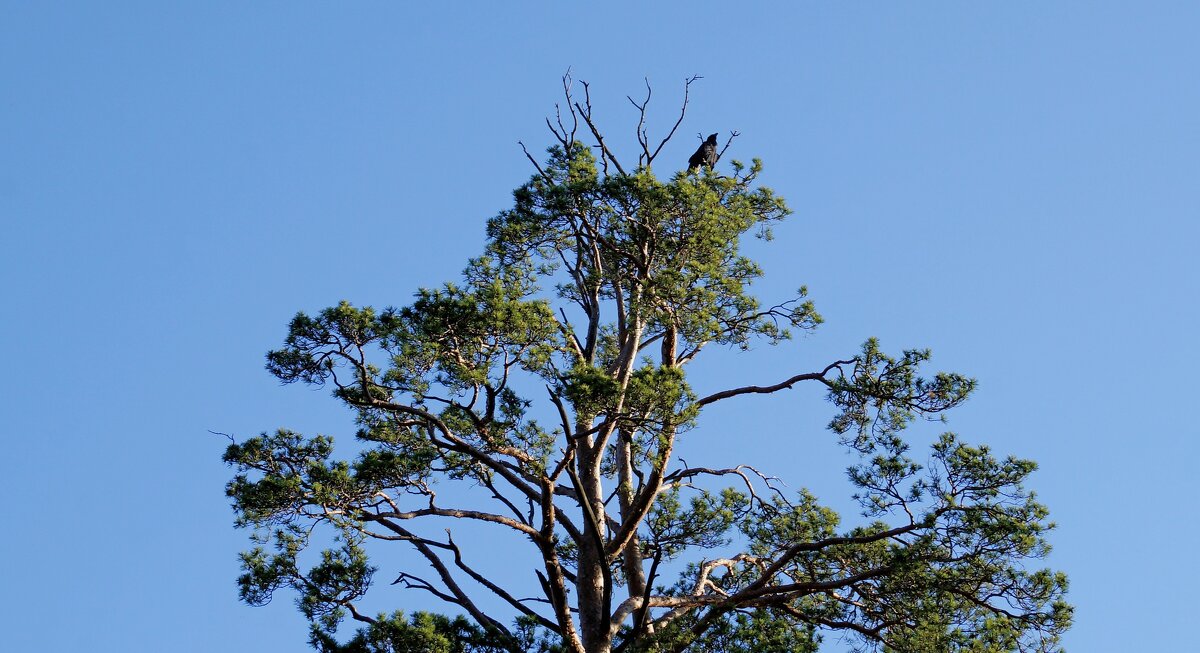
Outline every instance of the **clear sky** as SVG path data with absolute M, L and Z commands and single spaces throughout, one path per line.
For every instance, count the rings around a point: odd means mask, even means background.
M 0 336 L 7 345 L 0 394 L 5 465 L 0 543 L 0 628 L 8 651 L 297 651 L 306 634 L 289 596 L 258 610 L 236 602 L 236 554 L 247 542 L 231 525 L 218 430 L 243 437 L 280 426 L 350 437 L 351 417 L 323 392 L 280 385 L 263 370 L 263 352 L 280 344 L 291 314 L 337 303 L 404 304 L 417 287 L 451 280 L 483 243 L 483 220 L 509 205 L 509 192 L 531 173 L 516 141 L 539 150 L 551 141 L 544 127 L 566 68 L 590 83 L 609 136 L 629 146 L 635 116 L 624 98 L 652 81 L 657 129 L 673 117 L 685 77 L 700 73 L 688 118 L 666 158 L 684 163 L 699 133 L 742 131 L 729 156 L 764 159 L 766 180 L 796 211 L 761 254 L 767 299 L 806 283 L 827 324 L 783 349 L 720 357 L 696 382 L 773 382 L 854 350 L 865 337 L 879 336 L 887 350 L 931 346 L 935 366 L 979 377 L 980 391 L 948 424 L 966 439 L 1040 462 L 1033 484 L 1059 523 L 1051 565 L 1070 573 L 1078 623 L 1064 643 L 1072 651 L 1176 650 L 1195 639 L 1198 435 L 1196 394 L 1200 226 L 1200 4 L 1192 2 L 820 3 L 480 3 L 320 2 L 0 2 Z M 831 413 L 813 389 L 723 407 L 684 447 L 699 460 L 733 437 L 746 457 L 834 505 L 846 506 L 845 459 L 822 428 Z M 396 607 L 437 606 L 392 587 Z

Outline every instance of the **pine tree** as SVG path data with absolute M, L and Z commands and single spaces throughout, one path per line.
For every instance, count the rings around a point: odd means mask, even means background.
M 527 153 L 533 177 L 514 192 L 514 205 L 488 222 L 485 252 L 468 263 L 461 282 L 419 291 L 410 306 L 381 310 L 344 304 L 293 318 L 283 347 L 268 354 L 267 368 L 285 383 L 324 384 L 358 416 L 357 455 L 335 458 L 333 439 L 283 429 L 230 445 L 224 459 L 238 471 L 228 487 L 240 525 L 253 527 L 260 545 L 242 555 L 241 594 L 249 604 L 263 604 L 284 587 L 295 591 L 315 648 L 326 651 L 814 651 L 824 633 L 846 634 L 865 649 L 896 651 L 1050 651 L 1070 621 L 1065 576 L 1034 564 L 1047 552 L 1047 511 L 1023 485 L 1036 465 L 942 435 L 923 466 L 911 458 L 901 432 L 915 419 L 936 417 L 966 400 L 976 382 L 955 373 L 921 374 L 930 352 L 912 349 L 891 357 L 869 339 L 857 354 L 767 385 L 746 385 L 701 395 L 688 382 L 688 365 L 711 345 L 779 344 L 822 321 L 805 292 L 765 308 L 749 289 L 762 270 L 738 249 L 745 234 L 769 239 L 771 227 L 790 213 L 783 199 L 759 183 L 761 162 L 657 175 L 653 164 L 686 115 L 687 101 L 668 137 L 653 146 L 644 129 L 647 102 L 639 102 L 638 164 L 626 165 L 614 155 L 594 120 L 590 98 L 576 99 L 567 79 L 565 112 L 549 125 L 557 141 L 543 163 Z M 746 410 L 762 410 L 742 395 L 769 394 L 800 385 L 823 390 L 836 410 L 830 428 L 858 458 L 848 477 L 871 522 L 842 530 L 838 515 L 804 490 L 789 497 L 758 471 L 742 465 L 721 469 L 688 467 L 679 456 L 684 433 L 701 425 L 707 405 L 746 400 Z M 363 614 L 358 608 L 376 573 L 367 553 L 377 547 L 402 547 L 433 575 L 402 572 L 395 583 L 422 590 L 467 618 Z M 447 518 L 470 521 L 514 535 L 537 552 L 536 583 L 509 588 L 475 569 L 445 526 Z M 439 484 L 467 487 L 478 499 L 453 506 L 435 491 Z M 351 640 L 338 643 L 336 628 L 347 614 L 364 625 Z M 480 593 L 511 609 L 494 615 L 481 608 Z

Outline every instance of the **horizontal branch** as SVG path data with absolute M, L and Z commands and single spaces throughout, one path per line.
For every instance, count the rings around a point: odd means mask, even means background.
M 877 567 L 843 578 L 774 585 L 768 585 L 800 553 L 819 550 L 833 546 L 847 544 L 865 544 L 898 536 L 920 528 L 923 524 L 913 523 L 870 535 L 833 537 L 811 542 L 796 543 L 787 549 L 764 569 L 760 577 L 741 590 L 730 595 L 722 593 L 702 594 L 705 587 L 713 587 L 707 576 L 715 566 L 727 566 L 744 557 L 739 556 L 729 560 L 713 561 L 702 567 L 692 595 L 684 597 L 668 597 L 675 605 L 663 605 L 675 608 L 652 623 L 656 626 L 664 624 L 699 607 L 712 606 L 692 627 L 693 634 L 697 636 L 707 630 L 717 618 L 729 611 L 741 608 L 783 604 L 805 595 L 837 589 L 889 573 L 896 568 L 892 565 Z M 762 568 L 764 560 L 753 561 Z
M 782 482 L 776 477 L 768 476 L 751 465 L 739 465 L 733 468 L 719 469 L 703 467 L 688 467 L 685 460 L 681 459 L 685 467 L 670 473 L 664 477 L 664 483 L 683 483 L 688 479 L 702 475 L 716 477 L 730 475 L 735 475 L 741 478 L 747 489 L 752 499 L 756 500 L 762 505 L 767 506 L 771 505 L 758 495 L 756 489 L 744 470 L 748 469 L 762 480 L 766 487 L 773 492 L 786 504 L 792 505 L 779 489 L 773 485 L 772 481 Z
M 504 525 L 537 540 L 541 535 L 538 530 L 528 525 L 509 517 L 479 511 L 458 509 L 430 507 L 422 509 L 404 512 L 383 512 L 369 513 L 376 517 L 407 520 L 425 516 L 436 516 L 468 519 Z
M 767 394 L 790 388 L 795 384 L 802 381 L 816 380 L 825 381 L 825 377 L 830 371 L 855 362 L 854 360 L 839 360 L 827 366 L 821 371 L 796 375 L 779 383 L 769 386 L 746 386 L 715 393 L 697 401 L 695 406 L 700 407 L 728 398 L 744 394 Z

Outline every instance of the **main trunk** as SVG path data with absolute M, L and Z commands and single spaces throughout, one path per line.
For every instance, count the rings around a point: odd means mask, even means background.
M 611 640 L 609 636 L 609 587 L 608 568 L 603 545 L 605 538 L 603 491 L 597 461 L 593 460 L 581 460 L 579 475 L 585 500 L 591 505 L 590 515 L 586 515 L 583 542 L 580 547 L 577 580 L 577 607 L 579 611 L 580 634 L 587 653 L 608 653 L 611 649 Z

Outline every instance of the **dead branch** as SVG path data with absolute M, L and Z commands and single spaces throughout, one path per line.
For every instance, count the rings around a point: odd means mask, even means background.
M 587 82 L 581 82 L 585 92 L 584 104 L 582 106 L 576 100 L 573 105 L 597 141 L 597 146 L 601 151 L 604 173 L 608 175 L 607 164 L 611 163 L 621 175 L 628 176 L 627 172 L 605 143 L 602 135 L 592 118 L 592 109 L 589 86 Z
M 740 132 L 733 130 L 725 145 L 720 151 L 717 156 L 717 161 L 719 161 L 734 139 L 738 136 L 740 136 Z
M 694 75 L 685 81 L 685 91 L 679 117 L 665 138 L 664 137 L 652 154 L 649 154 L 646 166 L 649 166 L 665 145 L 673 136 L 685 117 L 688 104 L 691 84 L 696 81 L 704 78 L 699 75 Z
M 679 458 L 685 467 L 669 474 L 664 479 L 664 484 L 675 483 L 681 483 L 685 480 L 699 475 L 716 476 L 735 475 L 742 479 L 753 501 L 757 501 L 763 509 L 774 510 L 773 506 L 759 496 L 754 485 L 746 474 L 744 470 L 748 470 L 761 479 L 766 487 L 777 495 L 784 504 L 789 506 L 793 505 L 780 490 L 773 483 L 783 483 L 778 477 L 768 476 L 752 466 L 743 464 L 733 468 L 719 469 L 700 467 L 689 467 L 685 459 Z
M 542 168 L 540 164 L 530 153 L 522 141 L 517 141 L 527 159 L 531 162 L 541 177 L 548 183 L 553 183 L 552 177 Z
M 629 96 L 627 98 L 639 112 L 639 121 L 635 133 L 638 141 L 643 153 L 639 155 L 639 167 L 648 165 L 650 156 L 647 134 L 645 128 L 646 109 L 651 98 L 652 90 L 648 78 L 644 78 L 646 89 L 646 97 L 640 104 Z
M 224 432 L 214 431 L 210 429 L 208 431 L 210 434 L 219 435 L 224 437 L 228 439 L 232 444 L 236 444 L 236 440 L 233 435 Z

